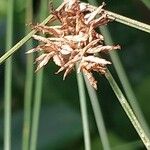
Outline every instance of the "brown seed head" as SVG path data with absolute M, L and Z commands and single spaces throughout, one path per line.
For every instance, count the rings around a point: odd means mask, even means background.
M 53 11 L 54 17 L 53 21 L 57 20 L 60 22 L 60 26 L 37 25 L 33 27 L 40 32 L 48 36 L 44 37 L 39 35 L 34 35 L 33 38 L 41 43 L 36 47 L 28 51 L 27 53 L 38 51 L 44 51 L 35 61 L 38 65 L 36 71 L 37 71 L 44 66 L 49 62 L 51 58 L 57 66 L 60 66 L 59 70 L 55 73 L 58 73 L 64 70 L 65 71 L 63 79 L 67 76 L 67 74 L 71 72 L 76 64 L 78 64 L 78 72 L 82 72 L 87 78 L 92 86 L 97 90 L 97 82 L 94 78 L 92 74 L 93 71 L 104 74 L 106 70 L 106 65 L 111 64 L 111 62 L 99 57 L 95 56 L 96 52 L 100 54 L 104 52 L 107 52 L 114 49 L 120 49 L 119 45 L 115 46 L 103 45 L 104 39 L 102 34 L 97 33 L 95 29 L 100 26 L 107 24 L 109 21 L 106 14 L 104 9 L 102 9 L 105 4 L 104 3 L 95 10 L 89 8 L 88 5 L 82 3 L 78 0 L 64 0 L 64 7 L 59 11 Z

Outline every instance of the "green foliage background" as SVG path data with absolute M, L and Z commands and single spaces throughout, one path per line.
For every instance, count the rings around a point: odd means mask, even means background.
M 77 86 L 75 72 L 68 76 L 64 82 L 62 79 L 62 75 L 55 75 L 54 72 L 58 69 L 52 62 L 44 68 L 42 103 L 40 118 L 38 140 L 38 150 L 64 150 L 68 149 L 75 150 L 83 150 L 83 135 L 81 118 Z M 123 50 L 118 51 L 121 60 L 142 110 L 149 125 L 150 123 L 150 67 L 150 52 L 149 48 L 150 38 L 149 34 L 126 26 L 112 21 L 108 26 L 114 42 L 120 44 Z M 98 81 L 98 90 L 99 102 L 102 109 L 104 119 L 110 142 L 112 148 L 117 150 L 122 149 L 134 150 L 145 149 L 143 145 L 139 140 L 139 138 L 121 107 L 116 98 L 110 86 L 104 77 L 96 74 L 96 77 Z M 13 66 L 12 111 L 13 118 L 12 119 L 12 150 L 21 150 L 23 114 L 23 104 L 24 88 L 26 57 L 25 53 L 26 49 L 23 46 L 18 53 L 13 56 L 12 64 Z M 150 16 L 150 11 L 142 2 L 134 0 L 126 0 L 122 1 L 118 0 L 106 0 L 106 8 L 112 11 L 149 24 Z M 25 0 L 15 0 L 14 19 L 14 32 L 13 39 L 15 43 L 23 37 L 25 32 L 25 8 Z M 4 53 L 5 47 L 6 14 L 7 4 L 6 0 L 0 0 L 0 56 Z M 89 99 L 87 98 L 91 136 L 92 142 L 92 150 L 102 149 L 101 142 L 99 139 L 97 130 Z M 0 146 L 0 150 L 3 149 L 3 118 L 4 104 L 3 100 L 4 86 L 4 65 L 0 65 L 0 70 Z M 35 18 L 37 17 L 40 4 L 38 0 L 34 2 L 34 12 Z M 110 68 L 119 84 L 119 80 L 114 69 L 113 65 L 108 68 Z M 61 2 L 58 0 L 54 2 L 55 8 Z M 97 2 L 101 5 L 101 0 Z M 34 20 L 35 24 L 38 21 Z

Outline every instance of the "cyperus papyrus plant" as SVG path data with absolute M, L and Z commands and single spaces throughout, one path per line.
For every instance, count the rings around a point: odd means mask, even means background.
M 99 26 L 104 25 L 111 19 L 130 26 L 138 28 L 143 31 L 150 32 L 149 26 L 138 22 L 108 11 L 103 10 L 102 5 L 98 9 L 94 7 L 87 4 L 81 3 L 71 0 L 67 1 L 64 1 L 57 11 L 53 11 L 53 15 L 50 16 L 44 20 L 42 24 L 35 26 L 31 32 L 19 42 L 10 50 L 0 58 L 0 64 L 7 58 L 17 51 L 19 47 L 23 45 L 29 38 L 38 31 L 43 31 L 47 38 L 44 38 L 41 36 L 34 35 L 33 37 L 38 40 L 42 41 L 40 45 L 36 48 L 31 50 L 36 51 L 41 51 L 45 52 L 39 58 L 35 59 L 38 64 L 38 70 L 49 61 L 48 53 L 52 54 L 50 56 L 59 67 L 60 65 L 60 71 L 65 71 L 64 77 L 73 69 L 75 64 L 79 62 L 78 72 L 83 72 L 88 78 L 91 84 L 96 88 L 96 82 L 92 75 L 91 71 L 96 71 L 102 73 L 104 73 L 112 86 L 116 95 L 119 94 L 118 97 L 121 101 L 120 101 L 128 116 L 144 142 L 144 143 L 149 150 L 149 140 L 146 135 L 143 131 L 134 114 L 132 110 L 129 105 L 125 105 L 127 104 L 126 100 L 122 94 L 118 89 L 111 76 L 108 71 L 106 73 L 106 65 L 111 62 L 101 58 L 96 57 L 95 53 L 99 53 L 104 52 L 110 50 L 115 47 L 111 46 L 106 48 L 103 44 L 103 37 L 101 34 L 94 32 L 98 25 Z M 52 22 L 52 20 L 59 20 L 61 24 L 57 26 L 51 26 L 50 27 L 48 23 L 47 26 L 42 26 L 49 21 Z M 50 47 L 50 43 L 52 46 L 52 53 L 48 50 L 47 52 L 45 49 Z M 69 14 L 69 16 L 66 20 L 66 18 Z
M 96 32 L 96 28 L 103 25 L 107 24 L 110 20 L 107 16 L 107 14 L 104 9 L 102 9 L 105 4 L 104 3 L 96 9 L 91 11 L 91 8 L 76 0 L 72 1 L 67 1 L 63 8 L 58 11 L 53 11 L 54 16 L 49 22 L 55 21 L 59 20 L 60 25 L 56 26 L 52 26 L 40 25 L 34 26 L 34 29 L 43 33 L 46 34 L 46 37 L 35 35 L 33 35 L 33 38 L 43 43 L 34 48 L 28 51 L 27 53 L 38 51 L 43 51 L 44 53 L 39 56 L 35 61 L 38 65 L 36 70 L 38 71 L 39 69 L 48 63 L 51 58 L 52 58 L 56 65 L 60 66 L 60 69 L 55 73 L 58 73 L 65 70 L 64 79 L 69 72 L 74 68 L 75 64 L 79 63 L 78 72 L 83 72 L 86 76 L 92 86 L 97 90 L 97 83 L 92 74 L 92 70 L 105 75 L 106 65 L 112 63 L 103 58 L 100 58 L 94 55 L 97 53 L 107 52 L 114 49 L 120 49 L 119 45 L 114 46 L 104 45 L 104 39 L 102 34 Z
M 56 65 L 60 66 L 60 69 L 55 73 L 58 73 L 65 70 L 64 79 L 69 72 L 73 69 L 76 64 L 78 64 L 77 71 L 78 73 L 81 72 L 86 76 L 90 84 L 97 90 L 97 82 L 94 78 L 91 72 L 95 71 L 100 73 L 105 74 L 111 85 L 114 85 L 112 88 L 114 89 L 115 93 L 120 100 L 121 104 L 141 138 L 145 144 L 148 149 L 150 147 L 150 143 L 148 138 L 144 131 L 141 127 L 132 110 L 128 104 L 122 93 L 117 90 L 117 86 L 115 89 L 115 84 L 113 84 L 113 80 L 111 76 L 107 70 L 106 65 L 111 64 L 110 62 L 105 59 L 95 56 L 95 54 L 104 52 L 108 52 L 110 50 L 116 49 L 120 49 L 120 45 L 113 46 L 105 45 L 103 44 L 104 40 L 103 36 L 99 33 L 97 33 L 95 29 L 100 26 L 105 25 L 110 21 L 107 12 L 103 9 L 104 3 L 96 9 L 93 7 L 76 0 L 70 1 L 64 1 L 63 7 L 58 11 L 53 11 L 53 18 L 48 22 L 50 23 L 58 19 L 61 25 L 53 26 L 37 25 L 33 27 L 37 31 L 39 31 L 47 36 L 46 38 L 42 36 L 34 35 L 33 34 L 33 38 L 41 42 L 41 44 L 34 48 L 28 51 L 27 53 L 31 53 L 37 51 L 43 51 L 44 53 L 39 56 L 35 61 L 38 65 L 36 71 L 37 71 L 48 63 L 51 58 L 52 58 Z

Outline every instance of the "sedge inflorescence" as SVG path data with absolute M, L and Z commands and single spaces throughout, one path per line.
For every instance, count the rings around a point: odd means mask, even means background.
M 37 35 L 33 35 L 33 38 L 41 43 L 36 47 L 28 51 L 27 53 L 31 53 L 37 51 L 42 51 L 42 54 L 36 58 L 35 62 L 37 63 L 37 67 L 36 71 L 37 71 L 48 63 L 52 59 L 56 65 L 60 66 L 60 67 L 56 74 L 64 70 L 64 75 L 63 79 L 65 79 L 66 75 L 72 71 L 77 64 L 77 72 L 82 72 L 87 78 L 92 86 L 97 90 L 97 82 L 93 76 L 93 72 L 97 72 L 105 75 L 106 69 L 106 65 L 111 64 L 111 62 L 97 56 L 95 54 L 99 53 L 100 54 L 104 52 L 108 52 L 108 51 L 116 49 L 120 49 L 119 45 L 114 46 L 104 45 L 104 38 L 101 33 L 96 32 L 96 28 L 100 26 L 105 25 L 110 21 L 107 16 L 107 14 L 103 8 L 104 4 L 95 9 L 91 9 L 88 4 L 84 4 L 77 0 L 64 0 L 64 4 L 62 8 L 58 11 L 53 11 L 53 18 L 48 22 L 59 21 L 60 25 L 51 26 L 45 25 L 37 25 L 33 28 L 40 32 L 41 32 L 46 36 Z

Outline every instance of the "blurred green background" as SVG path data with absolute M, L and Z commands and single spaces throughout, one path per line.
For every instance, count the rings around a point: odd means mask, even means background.
M 54 72 L 56 72 L 58 68 L 53 63 L 49 63 L 44 70 L 43 84 L 42 99 L 42 103 L 40 117 L 38 139 L 38 150 L 82 150 L 84 146 L 83 141 L 83 135 L 79 101 L 77 85 L 75 72 L 73 72 L 67 77 L 65 81 L 62 80 L 62 75 L 55 75 Z M 115 22 L 113 22 L 108 24 L 114 43 L 121 45 L 122 49 L 118 52 L 121 60 L 137 98 L 140 106 L 149 125 L 150 125 L 150 38 L 149 34 Z M 140 150 L 145 149 L 137 134 L 125 114 L 111 88 L 104 76 L 95 74 L 96 78 L 98 81 L 98 90 L 97 90 L 99 101 L 102 111 L 111 147 L 115 150 Z M 12 150 L 20 150 L 21 148 L 23 117 L 23 105 L 26 58 L 25 52 L 27 51 L 23 45 L 17 53 L 13 55 L 12 62 L 13 67 L 12 110 Z M 107 9 L 122 15 L 150 24 L 150 11 L 141 1 L 133 0 L 105 0 Z M 14 19 L 14 23 L 13 44 L 17 43 L 20 39 L 24 37 L 26 25 L 25 18 L 25 0 L 15 0 Z M 0 57 L 4 52 L 5 48 L 6 26 L 6 20 L 7 0 L 0 0 Z M 102 149 L 101 143 L 96 126 L 90 102 L 87 95 L 87 99 L 92 145 L 92 150 L 98 150 Z M 0 66 L 0 150 L 3 150 L 3 133 L 4 127 L 3 123 L 4 101 L 3 102 L 4 94 L 4 64 Z M 34 10 L 34 18 L 38 17 L 38 12 L 40 4 L 40 0 L 34 0 L 33 6 Z M 109 67 L 114 77 L 120 86 L 121 87 L 120 83 L 113 66 L 113 65 Z M 53 1 L 55 8 L 59 5 L 61 1 L 57 0 Z M 38 22 L 35 18 L 34 23 Z M 98 1 L 100 6 L 101 1 Z

